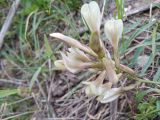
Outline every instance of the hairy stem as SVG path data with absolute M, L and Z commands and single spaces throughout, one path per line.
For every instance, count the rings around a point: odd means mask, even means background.
M 117 119 L 117 115 L 116 115 L 118 108 L 118 99 L 117 99 L 113 101 L 112 101 L 109 106 L 110 108 L 110 120 L 116 120 Z M 113 53 L 114 51 L 113 55 L 114 54 L 115 65 L 118 69 L 120 65 L 119 57 L 118 48 L 117 46 L 114 47 L 113 45 Z M 117 83 L 113 85 L 113 87 L 117 87 Z
M 118 110 L 118 99 L 117 99 L 113 101 L 109 104 L 110 112 L 110 120 L 116 120 L 117 119 L 117 115 L 116 114 Z M 113 87 L 117 87 L 117 84 L 116 84 L 114 85 L 113 86 Z
M 119 67 L 120 64 L 119 57 L 118 47 L 113 47 L 114 57 L 116 67 Z

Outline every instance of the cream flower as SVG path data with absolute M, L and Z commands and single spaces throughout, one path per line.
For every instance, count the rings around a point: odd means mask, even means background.
M 115 63 L 110 59 L 103 59 L 103 63 L 106 69 L 105 68 L 106 71 L 108 80 L 112 83 L 115 84 L 117 83 L 119 79 L 116 73 L 115 68 Z
M 106 91 L 96 99 L 102 103 L 107 103 L 113 101 L 118 98 L 121 94 L 121 88 L 112 88 Z
M 97 100 L 101 102 L 102 103 L 107 103 L 115 100 L 116 99 L 125 92 L 135 88 L 137 85 L 138 84 L 132 84 L 132 85 L 124 87 L 115 88 L 111 88 L 107 90 L 102 94 L 99 96 L 98 96 Z
M 97 84 L 97 82 L 95 81 L 91 81 L 93 82 L 84 82 L 82 83 L 88 86 L 85 88 L 85 91 L 86 95 L 90 96 L 94 96 L 97 97 L 97 100 L 102 103 L 107 103 L 113 101 L 119 97 L 122 93 L 122 89 L 120 88 L 111 88 L 112 84 L 113 83 L 108 82 L 110 83 L 101 84 Z
M 57 68 L 57 69 L 64 70 L 66 69 L 73 73 L 76 73 L 83 69 L 92 67 L 93 63 L 94 64 L 87 55 L 84 54 L 84 52 L 76 48 L 69 48 L 69 52 L 66 53 L 66 54 L 62 52 L 61 51 L 62 60 L 58 60 L 54 62 L 54 63 Z
M 82 44 L 77 40 L 74 39 L 70 37 L 64 35 L 60 33 L 53 33 L 49 35 L 52 37 L 54 37 L 60 39 L 61 41 L 66 43 L 72 47 L 76 48 L 80 48 L 78 49 L 82 50 L 87 53 L 93 56 L 97 57 L 97 54 L 90 48 L 89 47 Z
M 106 35 L 108 39 L 111 43 L 113 47 L 118 47 L 118 43 L 120 38 L 121 38 L 123 30 L 123 23 L 121 19 L 116 20 L 114 19 L 106 21 L 104 29 Z
M 104 92 L 108 90 L 112 85 L 111 83 L 101 84 L 97 84 L 96 81 L 89 82 L 85 81 L 86 82 L 81 82 L 86 85 L 87 85 L 85 89 L 85 93 L 89 96 L 100 96 L 104 94 Z
M 86 88 L 85 91 L 88 96 L 98 96 L 103 94 L 106 90 L 111 88 L 112 84 L 111 82 L 110 82 L 103 84 L 103 82 L 107 74 L 105 70 L 103 71 L 102 71 L 96 79 L 95 81 L 90 81 L 92 82 L 88 81 L 82 82 L 84 84 L 88 86 Z
M 57 69 L 62 70 L 66 70 L 66 68 L 64 64 L 64 61 L 62 60 L 57 60 L 54 62 L 54 66 L 55 65 Z
M 84 21 L 87 25 L 91 31 L 92 32 L 99 32 L 100 28 L 101 20 L 101 15 L 100 10 L 98 4 L 94 1 L 93 1 L 88 4 L 84 4 L 81 8 L 81 13 L 84 19 Z
M 73 59 L 78 60 L 84 62 L 90 62 L 91 61 L 89 57 L 85 54 L 84 53 L 84 52 L 76 48 L 71 48 L 67 49 L 70 51 L 67 53 L 68 57 L 70 57 L 70 59 Z

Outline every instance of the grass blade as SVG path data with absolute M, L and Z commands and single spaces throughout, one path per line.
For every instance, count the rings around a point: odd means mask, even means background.
M 154 81 L 159 81 L 160 83 L 160 67 L 159 67 L 156 73 L 153 78 Z
M 129 39 L 124 42 L 125 46 L 125 47 L 121 49 L 121 54 L 123 50 L 124 52 L 130 45 L 134 39 L 144 31 L 155 24 L 155 21 L 151 22 L 147 23 L 149 24 L 144 25 L 132 34 L 129 38 Z
M 143 51 L 144 47 L 140 47 L 136 49 L 135 54 L 129 65 L 130 67 L 134 67 L 133 66 L 136 62 L 142 51 Z
M 152 52 L 147 63 L 144 65 L 144 67 L 141 72 L 141 76 L 143 76 L 149 67 L 154 61 L 153 62 L 156 52 L 156 41 L 155 43 L 156 39 L 156 35 L 157 31 L 156 33 L 157 29 L 157 26 L 156 26 L 153 31 L 152 36 Z
M 20 93 L 20 90 L 18 89 L 8 89 L 6 90 L 0 90 L 0 99 L 8 96 Z
M 45 51 L 45 55 L 48 59 L 49 58 L 51 57 L 53 53 L 50 45 L 46 36 L 45 34 L 44 37 L 44 41 Z M 54 56 L 54 58 L 55 58 L 55 57 Z

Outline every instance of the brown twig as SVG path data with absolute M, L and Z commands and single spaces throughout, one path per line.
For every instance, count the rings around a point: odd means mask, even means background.
M 126 11 L 126 15 L 127 17 L 132 15 L 135 14 L 143 12 L 150 9 L 150 4 L 148 4 L 143 6 L 142 6 L 138 8 L 135 8 L 127 12 Z M 156 7 L 156 3 L 160 3 L 160 0 L 157 0 L 152 3 L 153 4 L 152 9 Z

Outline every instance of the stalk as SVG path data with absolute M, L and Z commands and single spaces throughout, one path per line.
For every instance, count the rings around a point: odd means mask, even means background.
M 111 102 L 109 108 L 110 106 L 110 117 L 111 115 L 110 120 L 116 120 L 117 116 L 116 115 L 118 107 L 118 99 L 115 100 Z M 120 64 L 119 57 L 118 46 L 116 45 L 114 46 L 113 44 L 113 52 L 115 63 L 115 65 L 118 69 Z M 117 83 L 113 85 L 113 87 L 117 87 Z
M 113 47 L 113 53 L 114 51 L 113 55 L 114 53 L 114 58 L 116 67 L 119 67 L 120 63 L 119 57 L 118 46 L 114 46 L 116 47 Z

